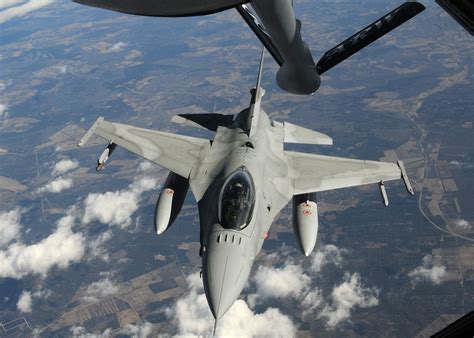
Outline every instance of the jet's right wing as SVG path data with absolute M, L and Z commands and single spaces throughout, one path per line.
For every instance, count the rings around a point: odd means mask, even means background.
M 120 124 L 106 121 L 100 116 L 92 127 L 84 136 L 78 144 L 78 146 L 83 146 L 94 133 L 148 160 L 181 176 L 186 178 L 190 175 L 192 168 L 198 164 L 204 151 L 210 149 L 210 144 L 209 140 L 157 131 Z
M 324 191 L 342 188 L 351 187 L 394 180 L 403 179 L 408 191 L 413 195 L 413 190 L 407 177 L 403 164 L 400 160 L 397 164 L 384 162 L 359 160 L 302 153 L 287 151 L 285 153 L 292 170 L 294 194 L 300 194 Z

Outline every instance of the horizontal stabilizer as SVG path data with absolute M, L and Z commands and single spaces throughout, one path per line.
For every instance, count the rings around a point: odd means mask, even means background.
M 233 115 L 228 115 L 212 113 L 206 114 L 182 114 L 176 115 L 172 117 L 172 122 L 185 125 L 192 127 L 196 127 L 205 129 L 210 130 L 215 132 L 219 126 L 227 126 L 233 123 Z
M 317 70 L 319 74 L 322 74 L 348 58 L 362 49 L 423 11 L 426 8 L 420 3 L 412 1 L 408 1 L 397 8 L 374 22 L 333 48 L 326 52 L 319 61 L 317 65 Z
M 72 0 L 75 2 L 84 5 L 111 10 L 124 13 L 147 16 L 177 17 L 182 16 L 193 16 L 210 14 L 225 10 L 242 4 L 248 2 L 247 0 L 166 0 Z
M 286 122 L 284 122 L 284 143 L 310 144 L 321 145 L 332 145 L 333 143 L 332 138 L 322 133 L 318 132 Z

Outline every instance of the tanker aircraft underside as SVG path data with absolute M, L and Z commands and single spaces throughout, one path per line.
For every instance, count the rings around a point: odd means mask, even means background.
M 320 76 L 327 71 L 391 31 L 425 10 L 424 6 L 416 1 L 408 1 L 388 13 L 329 50 L 322 56 L 316 64 L 309 48 L 302 38 L 301 31 L 301 21 L 296 18 L 293 8 L 293 0 L 143 0 L 72 0 L 85 5 L 131 14 L 148 16 L 171 17 L 205 15 L 229 9 L 234 7 L 269 52 L 280 67 L 277 73 L 276 80 L 281 89 L 294 94 L 307 95 L 316 92 L 320 85 Z M 321 36 L 326 32 L 320 32 Z
M 108 140 L 109 144 L 98 160 L 97 170 L 102 169 L 109 156 L 118 145 L 170 171 L 157 202 L 155 214 L 155 232 L 160 235 L 171 226 L 182 206 L 189 187 L 198 203 L 200 222 L 200 254 L 202 258 L 202 275 L 205 291 L 210 308 L 217 322 L 228 310 L 239 296 L 248 278 L 254 261 L 261 248 L 271 225 L 281 210 L 292 200 L 294 233 L 302 253 L 308 257 L 316 245 L 318 227 L 317 192 L 375 183 L 379 184 L 384 204 L 389 205 L 384 183 L 388 181 L 402 179 L 409 193 L 413 192 L 402 162 L 391 163 L 325 156 L 284 150 L 284 143 L 293 143 L 319 145 L 332 145 L 332 139 L 327 135 L 285 122 L 281 123 L 271 119 L 261 108 L 261 100 L 265 92 L 260 86 L 263 58 L 263 51 L 256 87 L 251 90 L 250 106 L 235 115 L 211 114 L 186 114 L 174 116 L 172 121 L 185 125 L 202 128 L 215 132 L 214 140 L 199 138 L 140 128 L 106 121 L 100 116 L 77 145 L 83 146 L 93 133 Z

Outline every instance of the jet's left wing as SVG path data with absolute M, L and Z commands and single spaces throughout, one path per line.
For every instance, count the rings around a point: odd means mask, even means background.
M 186 178 L 190 175 L 192 168 L 198 164 L 204 151 L 210 148 L 210 144 L 209 140 L 157 131 L 140 128 L 122 124 L 109 122 L 100 117 L 91 128 L 84 136 L 78 144 L 79 147 L 85 144 L 92 134 L 98 135 L 142 157 L 179 175 Z
M 403 179 L 408 191 L 413 194 L 412 188 L 408 179 L 402 162 L 400 160 L 397 164 L 384 162 L 359 160 L 310 154 L 287 151 L 285 153 L 292 171 L 294 194 L 300 194 L 324 191 L 342 188 L 357 186 L 394 180 Z

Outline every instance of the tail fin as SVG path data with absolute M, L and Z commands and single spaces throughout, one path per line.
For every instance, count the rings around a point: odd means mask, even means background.
M 263 65 L 265 54 L 265 47 L 263 47 L 262 50 L 259 67 L 256 85 L 254 89 L 251 90 L 252 96 L 251 102 L 249 107 L 244 129 L 250 137 L 252 135 L 252 131 L 255 131 L 257 125 L 260 112 L 261 98 L 265 95 L 265 90 L 261 86 L 261 82 L 263 71 Z
M 258 73 L 257 81 L 255 89 L 256 89 L 255 96 L 255 100 L 260 99 L 264 95 L 264 91 L 261 87 L 261 81 L 263 70 L 263 65 L 265 53 L 265 48 L 262 48 L 261 56 Z

